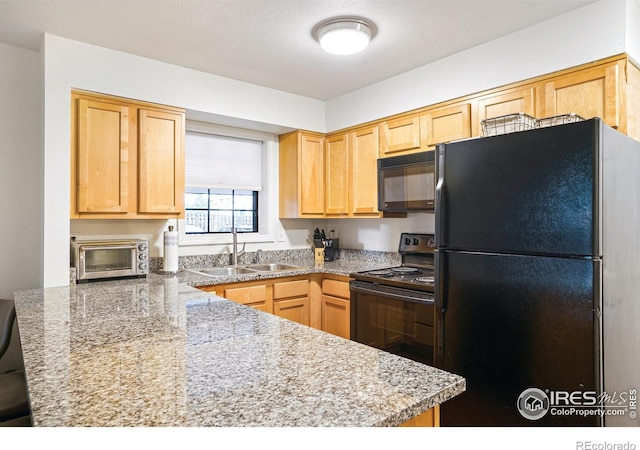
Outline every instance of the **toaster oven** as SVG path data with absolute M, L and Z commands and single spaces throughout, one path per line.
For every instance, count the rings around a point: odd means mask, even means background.
M 73 238 L 71 242 L 71 265 L 76 268 L 76 281 L 81 282 L 119 278 L 144 277 L 149 273 L 149 241 L 136 239 L 128 240 L 78 240 Z

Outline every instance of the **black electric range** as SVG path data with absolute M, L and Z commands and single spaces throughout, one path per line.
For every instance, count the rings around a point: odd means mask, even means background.
M 399 246 L 402 265 L 375 270 L 352 273 L 350 284 L 351 300 L 350 304 L 351 324 L 351 339 L 355 341 L 428 364 L 433 364 L 435 333 L 434 298 L 434 235 L 402 233 Z

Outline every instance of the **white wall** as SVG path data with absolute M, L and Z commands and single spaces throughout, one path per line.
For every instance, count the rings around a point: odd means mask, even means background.
M 433 213 L 408 213 L 406 218 L 327 220 L 325 231 L 335 230 L 340 246 L 344 248 L 394 252 L 398 250 L 400 234 L 404 232 L 433 234 L 435 230 L 435 217 Z
M 462 52 L 342 96 L 329 100 L 326 107 L 327 131 L 333 131 L 450 99 L 518 81 L 625 52 L 625 2 L 621 0 L 602 0 L 540 23 L 512 34 Z M 638 0 L 627 0 L 637 4 Z
M 45 108 L 44 140 L 45 144 L 44 215 L 44 286 L 66 285 L 68 278 L 70 225 L 69 210 L 70 92 L 72 88 L 88 90 L 186 108 L 193 117 L 213 117 L 237 126 L 247 123 L 267 129 L 298 128 L 323 131 L 325 127 L 324 102 L 304 97 L 220 77 L 140 57 L 50 35 L 45 35 L 42 47 L 44 58 Z M 157 224 L 132 225 L 140 233 L 157 233 Z M 131 225 L 115 225 L 115 231 L 118 232 Z
M 0 218 L 0 298 L 13 299 L 13 291 L 42 286 L 43 278 L 43 212 L 42 111 L 41 61 L 38 52 L 0 44 L 0 97 L 2 104 L 0 111 L 0 135 L 2 139 L 0 165 L 0 204 L 2 211 Z
M 640 0 L 627 0 L 627 10 L 626 17 L 627 15 L 626 38 L 626 51 L 629 55 L 636 63 L 640 63 Z

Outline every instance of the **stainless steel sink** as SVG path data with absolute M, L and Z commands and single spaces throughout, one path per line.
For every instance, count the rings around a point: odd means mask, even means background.
M 252 270 L 245 267 L 234 267 L 223 267 L 213 268 L 199 269 L 195 272 L 206 275 L 220 277 L 231 276 L 245 274 L 255 274 L 256 270 Z
M 249 268 L 256 271 L 266 272 L 301 269 L 300 267 L 293 265 L 278 263 L 273 263 L 269 264 L 259 264 L 246 266 Z
M 303 268 L 293 265 L 278 263 L 272 263 L 270 264 L 260 264 L 236 266 L 211 267 L 192 269 L 186 269 L 192 272 L 213 277 L 228 277 L 249 274 L 258 274 L 261 272 L 272 272 L 292 270 L 299 270 Z

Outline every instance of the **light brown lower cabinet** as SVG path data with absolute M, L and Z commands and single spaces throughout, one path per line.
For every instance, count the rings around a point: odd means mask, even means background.
M 326 278 L 322 280 L 321 319 L 321 329 L 332 334 L 340 336 L 349 339 L 350 337 L 350 294 L 348 281 L 337 279 Z
M 437 405 L 425 412 L 407 421 L 400 425 L 402 427 L 440 427 L 440 410 L 439 405 Z
M 278 316 L 309 326 L 310 322 L 310 312 L 309 281 L 306 279 L 280 282 L 273 283 L 273 313 Z
M 349 278 L 345 276 L 322 274 L 313 274 L 301 276 L 287 277 L 264 280 L 205 286 L 198 288 L 204 291 L 213 292 L 217 295 L 260 310 L 349 339 L 350 335 L 350 303 Z

